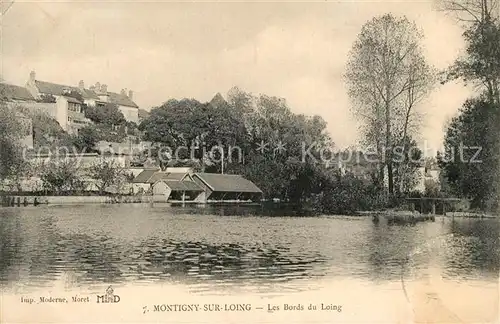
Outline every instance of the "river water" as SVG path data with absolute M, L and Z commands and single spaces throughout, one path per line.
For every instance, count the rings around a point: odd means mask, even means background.
M 437 218 L 435 222 L 420 223 L 414 226 L 390 226 L 372 223 L 369 217 L 324 216 L 298 217 L 284 211 L 271 215 L 257 208 L 229 207 L 171 207 L 164 205 L 53 206 L 0 209 L 0 287 L 5 296 L 29 295 L 54 290 L 88 292 L 101 291 L 111 285 L 124 294 L 127 288 L 154 294 L 167 287 L 195 298 L 252 296 L 255 300 L 265 298 L 292 298 L 300 303 L 303 298 L 328 294 L 335 288 L 337 303 L 344 303 L 344 317 L 338 317 L 340 321 L 369 321 L 394 322 L 403 320 L 400 313 L 394 314 L 392 305 L 411 305 L 414 319 L 420 315 L 433 316 L 434 310 L 453 322 L 493 322 L 498 314 L 500 255 L 500 222 L 495 219 L 486 220 Z M 278 314 L 267 321 L 278 321 Z M 361 315 L 368 310 L 372 315 Z

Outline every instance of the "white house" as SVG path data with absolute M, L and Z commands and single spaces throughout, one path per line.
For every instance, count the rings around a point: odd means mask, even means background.
M 35 99 L 50 102 L 50 97 L 54 98 L 53 106 L 48 111 L 60 124 L 64 130 L 72 132 L 75 128 L 77 133 L 77 130 L 89 122 L 84 116 L 83 105 L 93 106 L 95 107 L 104 106 L 108 103 L 115 104 L 122 113 L 127 121 L 139 123 L 139 108 L 133 100 L 133 92 L 129 90 L 128 95 L 124 89 L 120 94 L 108 91 L 107 86 L 98 82 L 87 89 L 82 79 L 77 86 L 72 86 L 37 80 L 36 74 L 33 70 L 26 85 L 28 90 Z

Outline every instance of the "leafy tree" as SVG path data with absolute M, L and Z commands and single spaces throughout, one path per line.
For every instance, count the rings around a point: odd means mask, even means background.
M 472 84 L 483 91 L 487 99 L 496 104 L 500 104 L 500 23 L 487 18 L 485 21 L 475 23 L 468 28 L 463 34 L 467 45 L 466 50 L 466 55 L 460 58 L 448 69 L 445 82 L 452 80 L 460 79 L 467 83 Z
M 0 103 L 0 181 L 13 174 L 20 171 L 20 167 L 23 163 L 22 153 L 22 149 L 19 143 L 22 137 L 22 126 L 17 117 L 15 111 L 4 103 Z
M 90 125 L 80 129 L 77 136 L 70 136 L 70 141 L 73 146 L 80 152 L 89 153 L 95 151 L 95 147 L 96 143 L 101 139 L 100 135 L 97 129 L 94 125 Z
M 121 112 L 116 104 L 107 103 L 103 106 L 89 106 L 85 107 L 85 116 L 97 124 L 114 125 L 112 126 L 120 125 L 124 125 L 126 122 L 125 118 L 122 112 Z
M 433 71 L 424 58 L 421 45 L 422 35 L 415 25 L 405 18 L 399 18 L 387 14 L 373 19 L 364 25 L 361 32 L 353 45 L 350 55 L 345 76 L 348 87 L 348 92 L 353 104 L 354 115 L 364 124 L 366 144 L 375 148 L 380 155 L 380 160 L 386 162 L 381 165 L 379 184 L 383 178 L 383 167 L 387 166 L 389 193 L 394 194 L 394 169 L 393 152 L 398 143 L 408 143 L 407 138 L 418 131 L 419 121 L 419 115 L 416 109 L 418 104 L 429 92 L 433 83 Z M 406 145 L 403 150 L 408 151 Z
M 116 185 L 123 181 L 125 178 L 125 174 L 124 169 L 119 166 L 114 160 L 110 161 L 103 159 L 100 161 L 95 163 L 90 166 L 88 171 L 91 178 L 95 180 L 95 184 L 99 191 L 101 195 L 111 186 Z
M 498 160 L 497 143 L 498 139 L 490 135 L 497 132 L 500 119 L 496 113 L 500 107 L 495 106 L 484 97 L 467 100 L 457 117 L 452 119 L 445 136 L 445 151 L 438 156 L 438 162 L 442 170 L 446 183 L 452 194 L 471 199 L 473 207 L 491 209 L 495 207 L 498 193 L 496 182 L 498 178 Z
M 75 160 L 63 158 L 65 159 L 52 160 L 41 169 L 40 177 L 43 182 L 45 189 L 56 194 L 60 194 L 65 191 L 76 190 L 81 190 L 83 186 L 82 182 L 78 174 L 78 166 Z
M 333 144 L 326 129 L 326 123 L 320 116 L 308 116 L 293 113 L 284 99 L 266 95 L 254 95 L 232 87 L 225 101 L 220 94 L 208 103 L 201 103 L 192 99 L 170 100 L 161 106 L 151 110 L 150 116 L 142 121 L 139 128 L 145 135 L 144 139 L 155 143 L 150 153 L 155 156 L 164 155 L 160 162 L 162 168 L 169 166 L 192 166 L 198 171 L 237 174 L 241 174 L 256 183 L 263 191 L 266 198 L 279 198 L 280 200 L 305 206 L 311 204 L 326 212 L 339 211 L 349 212 L 364 208 L 370 204 L 371 200 L 361 199 L 364 191 L 370 189 L 363 182 L 350 175 L 344 179 L 332 174 L 326 165 L 334 160 Z M 199 146 L 200 150 L 195 150 L 194 155 L 187 151 L 189 161 L 182 161 L 185 155 L 175 155 L 175 149 L 182 146 L 189 147 L 194 144 Z M 210 156 L 200 151 L 203 146 L 208 150 L 215 146 L 224 147 L 223 165 L 220 161 L 222 155 Z M 327 207 L 332 200 L 337 207 Z M 239 149 L 230 153 L 229 146 Z M 345 190 L 338 190 L 340 182 Z M 376 197 L 377 192 L 373 190 L 370 194 Z M 326 150 L 331 156 L 323 154 Z
M 196 159 L 202 162 L 209 157 L 204 152 L 208 153 L 214 147 L 228 148 L 231 146 L 244 145 L 245 129 L 241 121 L 226 103 L 220 102 L 215 106 L 208 103 L 201 103 L 193 99 L 185 99 L 181 100 L 170 100 L 161 106 L 153 109 L 148 118 L 142 121 L 138 129 L 144 133 L 144 140 L 155 142 L 155 155 L 161 154 L 162 148 L 168 148 L 172 156 L 160 160 L 167 162 L 171 159 L 184 160 Z M 229 152 L 225 150 L 223 158 L 227 161 Z M 181 146 L 188 149 L 180 150 Z M 221 159 L 217 155 L 214 159 Z
M 444 170 L 445 186 L 456 195 L 471 198 L 473 206 L 485 209 L 494 210 L 498 208 L 500 197 L 500 145 L 498 140 L 500 133 L 500 27 L 499 15 L 500 3 L 495 0 L 446 0 L 444 9 L 456 13 L 460 21 L 464 22 L 465 31 L 463 35 L 466 43 L 466 52 L 445 73 L 443 83 L 459 79 L 468 84 L 474 85 L 480 96 L 467 100 L 459 114 L 448 127 L 445 140 L 446 154 L 440 156 L 440 164 Z M 481 147 L 480 163 L 470 163 L 472 150 L 463 152 L 459 147 Z M 462 159 L 459 154 L 464 155 Z
M 370 203 L 367 198 L 371 195 L 368 194 L 368 189 L 362 182 L 362 181 L 348 174 L 346 177 L 332 177 L 318 198 L 321 211 L 325 213 L 344 214 L 352 214 L 357 211 L 370 209 Z
M 52 146 L 55 147 L 60 146 L 62 142 L 66 142 L 68 136 L 56 120 L 46 112 L 36 109 L 29 109 L 22 105 L 17 105 L 15 109 L 31 119 L 33 131 L 33 142 L 35 148 L 48 147 Z

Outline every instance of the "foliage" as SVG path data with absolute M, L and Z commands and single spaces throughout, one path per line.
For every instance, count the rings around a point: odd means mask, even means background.
M 15 109 L 31 119 L 33 131 L 33 140 L 34 148 L 50 148 L 55 149 L 58 147 L 71 143 L 69 136 L 62 128 L 57 121 L 46 112 L 36 109 L 29 109 L 19 104 Z
M 163 105 L 152 110 L 150 116 L 144 120 L 139 127 L 145 134 L 145 139 L 156 143 L 152 155 L 164 154 L 162 167 L 170 166 L 189 165 L 207 172 L 219 172 L 240 174 L 256 183 L 263 191 L 266 199 L 277 198 L 282 201 L 303 204 L 313 202 L 330 180 L 324 161 L 320 157 L 321 149 L 329 149 L 333 146 L 326 130 L 326 122 L 319 116 L 310 117 L 292 113 L 284 99 L 263 95 L 254 95 L 233 87 L 229 92 L 227 102 L 220 96 L 206 104 L 192 99 L 170 100 Z M 175 150 L 181 146 L 194 147 L 192 151 L 185 150 L 184 154 L 175 154 Z M 172 154 L 167 154 L 166 146 L 171 149 Z M 216 154 L 209 154 L 213 147 Z M 280 142 L 283 149 L 279 149 Z M 206 150 L 204 155 L 202 148 Z
M 497 185 L 498 173 L 498 158 L 497 143 L 499 134 L 498 129 L 500 107 L 492 104 L 484 97 L 467 100 L 460 112 L 452 121 L 449 126 L 445 138 L 445 151 L 437 157 L 447 185 L 452 194 L 462 197 L 472 199 L 472 206 L 485 209 L 493 208 L 498 191 Z
M 333 177 L 318 197 L 319 205 L 323 213 L 346 214 L 352 214 L 360 210 L 369 210 L 381 203 L 376 201 L 376 200 L 381 198 L 360 180 L 351 175 L 347 175 L 344 177 Z
M 99 191 L 102 195 L 110 186 L 117 185 L 126 179 L 126 176 L 123 169 L 113 160 L 110 161 L 103 159 L 100 161 L 96 162 L 90 166 L 88 171 L 91 178 L 95 180 L 95 184 Z
M 139 130 L 144 132 L 144 140 L 155 142 L 156 156 L 163 155 L 162 165 L 166 165 L 172 158 L 181 161 L 196 160 L 205 161 L 212 154 L 212 161 L 220 159 L 218 153 L 223 154 L 217 147 L 224 147 L 224 159 L 229 158 L 230 147 L 244 145 L 245 129 L 241 121 L 226 103 L 215 107 L 207 103 L 201 103 L 193 99 L 176 100 L 172 99 L 161 106 L 153 109 L 148 117 L 139 126 Z M 162 148 L 168 148 L 162 155 Z
M 424 182 L 425 192 L 424 190 L 424 195 L 427 197 L 438 197 L 440 193 L 440 188 L 439 184 L 436 180 L 432 179 L 426 179 Z
M 472 24 L 464 33 L 464 37 L 467 45 L 466 50 L 466 55 L 460 58 L 448 69 L 446 81 L 460 79 L 467 83 L 471 83 L 483 89 L 485 96 L 495 104 L 500 104 L 500 23 L 488 19 L 484 21 Z
M 460 79 L 466 83 L 475 85 L 480 96 L 466 101 L 459 115 L 453 119 L 448 128 L 445 140 L 446 152 L 439 157 L 441 166 L 444 170 L 444 183 L 447 190 L 458 196 L 472 199 L 471 207 L 495 211 L 499 208 L 500 182 L 500 145 L 498 139 L 500 135 L 500 21 L 492 16 L 493 10 L 498 10 L 499 3 L 489 0 L 472 0 L 462 7 L 462 12 L 467 14 L 470 19 L 463 35 L 466 43 L 466 53 L 455 62 L 446 72 L 446 78 L 443 82 Z M 473 160 L 479 160 L 474 163 L 470 160 L 479 148 L 481 153 Z
M 80 129 L 77 136 L 70 136 L 70 142 L 79 152 L 90 153 L 95 151 L 95 146 L 100 139 L 100 135 L 98 131 L 94 125 L 90 125 Z
M 17 119 L 15 111 L 4 103 L 0 103 L 0 181 L 12 175 L 21 171 L 21 167 L 23 163 L 22 150 L 21 146 L 19 145 L 19 141 L 22 137 L 22 125 Z
M 421 150 L 413 139 L 407 138 L 405 142 L 398 143 L 397 148 L 394 153 L 394 182 L 399 185 L 395 189 L 395 193 L 400 196 L 411 191 L 416 185 L 419 180 L 418 170 L 422 165 L 423 155 Z
M 125 118 L 122 112 L 121 112 L 116 104 L 108 103 L 103 106 L 89 106 L 85 107 L 85 116 L 92 121 L 97 124 L 102 124 L 110 126 L 113 125 L 124 125 L 126 122 Z
M 79 190 L 83 190 L 84 186 L 83 182 L 78 174 L 78 168 L 77 161 L 70 159 L 60 159 L 58 160 L 52 160 L 41 169 L 40 177 L 46 190 L 59 194 L 64 191 Z
M 354 44 L 350 53 L 345 76 L 354 114 L 364 125 L 364 133 L 365 144 L 376 149 L 382 162 L 378 184 L 381 188 L 384 176 L 384 168 L 387 167 L 389 187 L 389 193 L 393 194 L 400 185 L 394 183 L 394 164 L 393 157 L 395 148 L 401 143 L 407 143 L 412 134 L 418 133 L 420 117 L 416 109 L 418 105 L 426 96 L 433 86 L 434 72 L 425 60 L 421 45 L 422 35 L 415 25 L 405 18 L 398 18 L 389 14 L 385 14 L 366 23 Z M 408 145 L 403 145 L 404 152 L 408 151 Z
M 56 103 L 56 99 L 53 95 L 49 94 L 41 94 L 39 100 L 37 101 L 44 103 Z

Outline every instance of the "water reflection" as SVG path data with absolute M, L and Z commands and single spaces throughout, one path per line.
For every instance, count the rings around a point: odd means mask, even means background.
M 3 289 L 12 288 L 18 289 L 48 285 L 62 275 L 66 275 L 69 285 L 78 286 L 96 283 L 157 282 L 176 282 L 211 285 L 215 283 L 253 284 L 259 286 L 287 281 L 291 287 L 299 287 L 300 278 L 309 282 L 315 278 L 359 277 L 373 281 L 388 280 L 399 280 L 401 276 L 420 276 L 433 261 L 439 266 L 444 277 L 457 280 L 468 278 L 497 278 L 500 265 L 499 223 L 495 220 L 461 220 L 419 224 L 412 227 L 397 227 L 380 224 L 375 225 L 367 218 L 345 217 L 275 217 L 259 216 L 258 209 L 216 207 L 203 209 L 135 206 L 84 206 L 80 207 L 0 209 L 0 284 Z
M 443 275 L 447 278 L 469 278 L 474 277 L 479 278 L 486 276 L 493 278 L 497 278 L 500 271 L 500 229 L 499 222 L 479 220 L 475 219 L 467 219 L 460 221 L 454 221 L 450 222 L 450 236 L 448 236 L 446 244 L 449 248 L 440 250 L 444 256 L 446 267 Z

